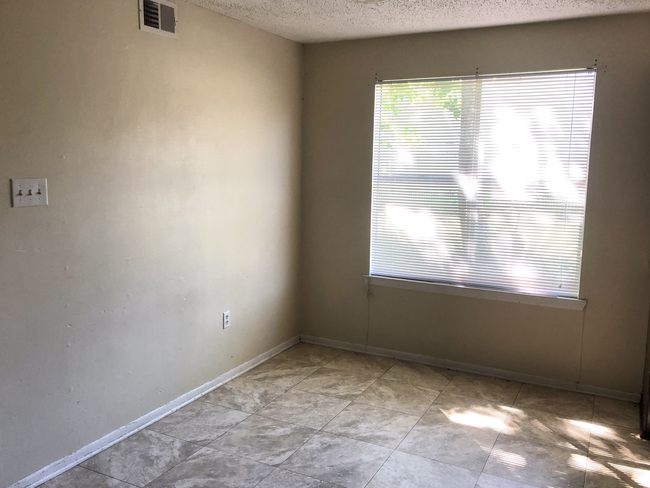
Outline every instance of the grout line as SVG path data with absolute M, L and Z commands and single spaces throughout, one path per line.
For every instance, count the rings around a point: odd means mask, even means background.
M 498 432 L 492 445 L 489 452 L 484 464 L 480 471 L 482 475 L 488 462 L 493 453 L 495 447 L 499 439 L 503 434 L 505 429 L 507 428 L 507 424 L 509 419 L 513 412 L 509 412 L 504 419 L 501 427 Z
M 505 418 L 499 431 L 491 447 L 487 457 L 479 474 L 483 474 L 486 466 L 490 458 L 499 439 L 504 432 L 505 429 L 507 429 L 507 424 L 509 419 L 512 414 L 512 411 L 509 411 Z M 523 385 L 521 382 L 516 395 L 509 408 L 513 409 L 514 405 L 516 402 L 521 392 Z
M 292 455 L 296 453 L 299 450 L 308 442 L 320 433 L 326 432 L 331 435 L 338 436 L 356 441 L 365 443 L 370 445 L 377 446 L 377 444 L 372 443 L 359 440 L 345 435 L 330 433 L 324 430 L 323 429 L 332 421 L 336 418 L 352 404 L 357 399 L 362 395 L 360 394 L 353 400 L 349 401 L 348 405 L 340 412 L 336 415 L 328 422 L 324 426 L 319 429 L 314 429 L 315 431 L 313 435 L 311 436 L 296 449 Z M 423 414 L 419 416 L 418 421 L 413 425 L 409 431 L 403 438 L 397 448 L 393 449 L 387 448 L 384 446 L 378 446 L 386 449 L 390 449 L 391 453 L 387 457 L 368 483 L 372 480 L 383 466 L 393 454 L 394 452 L 398 450 L 401 444 L 411 432 L 420 422 L 425 414 L 430 410 L 431 406 L 435 405 L 435 403 L 438 399 L 440 395 L 434 400 L 429 408 Z M 214 439 L 210 441 L 207 445 L 203 445 L 181 439 L 185 442 L 189 442 L 199 447 L 199 449 L 197 452 L 204 448 L 214 449 L 221 452 L 225 452 L 225 453 L 233 456 L 251 460 L 255 462 L 260 462 L 244 457 L 246 456 L 241 456 L 223 451 L 220 450 L 214 447 L 209 447 L 209 443 L 210 444 L 225 434 L 238 426 L 247 419 L 244 419 L 225 431 Z M 370 407 L 384 410 L 396 413 L 407 415 L 416 416 L 412 414 L 406 414 L 402 412 L 373 405 L 369 405 Z M 512 414 L 510 412 L 504 421 L 503 420 L 503 425 L 502 430 L 497 437 L 490 451 L 492 451 L 498 439 L 501 435 L 508 419 L 509 419 Z M 266 407 L 266 405 L 264 405 L 254 413 L 250 414 L 247 412 L 242 412 L 249 415 L 249 417 L 256 414 L 264 418 L 268 418 L 256 413 Z M 175 467 L 181 464 L 191 457 L 189 456 L 183 460 L 175 465 L 171 468 L 160 475 L 159 477 L 166 473 Z M 273 420 L 282 423 L 299 426 L 304 428 L 305 426 L 298 424 L 293 424 L 293 423 L 280 420 L 272 419 Z M 272 400 L 269 404 L 274 401 L 285 393 L 295 388 L 300 382 L 292 387 L 291 387 L 282 394 Z M 519 396 L 522 387 L 521 384 L 513 403 L 514 404 Z M 274 468 L 284 469 L 285 471 L 294 472 L 284 468 L 280 468 L 280 465 L 276 466 L 272 465 L 266 465 Z M 458 395 L 467 398 L 472 398 L 476 400 L 488 401 L 490 400 L 485 400 L 467 396 L 468 395 Z M 547 447 L 547 445 L 542 443 L 530 442 L 533 444 L 539 445 L 542 447 Z M 366 390 L 379 379 L 382 377 L 377 377 L 366 389 Z M 168 434 L 164 434 L 157 432 L 158 434 L 174 438 L 178 438 Z M 454 466 L 454 464 L 448 463 L 441 461 L 433 460 L 436 462 L 440 462 L 444 464 L 448 464 Z M 408 453 L 409 455 L 413 455 L 425 459 L 429 459 L 422 456 L 419 456 L 415 454 Z M 335 398 L 340 400 L 344 400 L 338 397 L 333 397 L 329 395 L 322 395 L 327 396 L 331 398 Z M 447 386 L 451 383 L 451 379 L 441 392 L 446 390 Z M 238 411 L 238 410 L 227 407 L 221 407 L 226 408 L 231 410 Z M 485 463 L 483 468 L 479 474 L 479 478 L 485 467 Z M 269 476 L 274 472 L 275 471 L 270 471 Z M 303 476 L 305 476 L 301 473 L 295 473 Z M 584 474 L 586 477 L 586 470 L 584 470 Z M 592 418 L 594 413 L 592 408 Z M 552 447 L 558 447 L 557 445 Z M 99 473 L 105 476 L 103 473 Z M 258 484 L 262 482 L 262 479 Z M 262 464 L 267 464 L 265 463 L 259 463 Z M 254 381 L 259 381 L 258 379 Z M 292 456 L 288 456 L 290 457 L 286 459 L 288 459 Z M 193 453 L 192 457 L 195 453 Z M 477 471 L 471 470 L 475 472 Z
M 373 378 L 373 381 L 360 393 L 352 400 L 348 400 L 334 395 L 329 395 L 322 393 L 316 393 L 299 389 L 298 387 L 302 382 L 306 380 L 312 375 L 316 373 L 322 369 L 326 367 L 326 364 L 320 368 L 309 375 L 291 388 L 305 393 L 317 394 L 330 397 L 348 401 L 353 402 L 367 391 L 371 386 L 375 384 L 379 377 Z M 336 371 L 342 371 L 346 373 L 357 374 L 348 370 L 343 370 L 331 368 L 328 369 L 333 369 Z M 371 376 L 367 375 L 362 375 L 371 378 Z
M 609 398 L 630 403 L 639 403 L 640 395 L 632 393 L 557 379 L 542 377 L 525 373 L 520 373 L 491 367 L 472 364 L 401 351 L 391 350 L 372 346 L 368 346 L 306 335 L 300 335 L 300 342 L 338 349 L 355 351 L 382 357 L 390 357 L 403 362 L 427 365 L 436 368 L 462 373 L 481 376 L 513 382 L 542 386 L 555 389 Z
M 408 433 L 404 436 L 400 442 L 394 450 L 395 451 L 399 450 L 399 448 L 405 440 L 420 422 L 431 407 L 431 405 L 419 418 L 417 422 L 409 429 Z
M 419 385 L 408 383 L 394 379 L 386 378 L 382 377 L 377 378 L 377 380 L 381 380 L 386 381 L 393 383 L 397 383 L 403 385 L 410 386 L 419 389 L 423 389 L 428 390 L 432 392 L 436 392 L 438 397 L 439 396 L 440 396 L 446 386 L 441 390 L 436 389 Z
M 421 422 L 423 418 L 435 404 L 437 397 L 432 404 L 425 412 L 416 423 L 409 431 L 394 451 L 396 451 L 430 461 L 447 465 L 452 466 L 463 469 L 476 473 L 480 476 L 481 472 L 462 466 L 448 462 L 435 459 L 428 458 L 420 455 L 405 451 L 398 450 L 402 444 L 419 423 Z M 476 400 L 476 398 L 463 395 L 460 395 L 466 398 L 471 398 Z M 478 477 L 476 482 L 478 484 Z
M 424 415 L 419 416 L 413 413 L 406 413 L 406 412 L 393 409 L 364 402 L 358 401 L 358 397 L 348 405 L 342 412 L 348 408 L 353 405 L 361 405 L 372 408 L 388 412 L 405 416 L 415 417 L 419 419 Z M 428 410 L 427 408 L 425 415 Z
M 211 449 L 231 455 L 245 459 L 271 467 L 275 468 L 271 473 L 261 480 L 258 484 L 262 482 L 284 463 L 306 444 L 318 434 L 317 430 L 310 427 L 305 426 L 270 418 L 259 415 L 259 417 L 264 419 L 269 420 L 283 424 L 301 428 L 308 428 L 315 432 L 307 439 L 297 448 L 287 458 L 277 465 L 272 465 L 240 455 L 225 451 L 216 447 L 212 447 Z
M 149 422 L 137 430 L 97 452 L 96 453 L 77 463 L 68 467 L 57 475 L 46 480 L 34 483 L 29 486 L 40 486 L 62 475 L 77 466 L 104 476 L 115 479 L 129 485 L 134 486 L 130 483 L 113 477 L 87 467 L 82 465 L 84 462 L 125 441 L 134 435 L 145 430 L 185 442 L 200 447 L 197 451 L 173 466 L 151 481 L 146 486 L 186 460 L 207 446 L 188 441 L 169 435 L 158 432 L 148 428 L 163 419 L 168 417 L 186 406 L 197 401 L 202 401 L 211 405 L 215 405 L 202 399 L 206 396 L 206 395 L 235 379 L 241 377 L 251 370 L 284 352 L 283 350 L 261 362 L 257 365 L 241 372 L 219 385 L 209 389 L 179 407 L 157 419 Z M 233 428 L 241 422 L 239 422 L 232 427 L 210 442 L 211 443 L 219 437 Z M 219 405 L 219 407 L 237 411 L 236 409 Z M 285 349 L 286 351 L 296 344 Z M 250 415 L 248 412 L 242 412 Z
M 196 454 L 200 452 L 208 446 L 201 446 L 201 448 L 196 451 L 189 456 L 179 462 L 179 463 L 175 464 L 167 470 L 162 473 L 158 476 L 147 483 L 144 487 L 145 488 L 149 486 L 155 481 L 163 476 L 178 466 L 179 466 L 185 462 L 190 458 Z
M 189 443 L 196 446 L 199 446 L 200 448 L 189 456 L 173 466 L 145 485 L 145 487 L 150 485 L 154 481 L 184 462 L 188 459 L 204 449 L 207 448 L 215 450 L 219 450 L 208 446 L 218 439 L 236 427 L 252 415 L 245 412 L 227 407 L 220 406 L 220 407 L 239 412 L 244 413 L 249 416 L 237 423 L 223 432 L 213 439 L 207 444 L 203 445 L 195 442 L 185 440 L 175 436 L 154 431 L 148 428 L 151 426 L 147 426 L 144 430 L 149 430 L 158 434 Z M 198 399 L 194 401 L 201 401 Z
M 277 470 L 278 469 L 309 478 L 326 483 L 327 483 L 337 488 L 346 488 L 342 485 L 341 485 L 334 483 L 330 481 L 323 480 L 314 476 L 305 475 L 305 474 L 285 468 L 286 467 L 277 466 Z
M 277 468 L 274 468 L 269 474 L 263 478 L 257 483 L 254 486 L 253 484 L 253 488 L 257 487 L 262 483 L 269 477 L 274 473 L 275 473 Z
M 202 447 L 207 447 L 207 444 L 203 445 L 193 441 L 189 441 L 173 435 L 159 432 L 152 430 L 148 427 L 142 430 L 147 430 L 163 436 L 172 438 L 187 443 L 204 448 Z M 213 440 L 216 440 L 219 436 L 218 437 L 210 441 L 209 443 L 213 442 Z
M 510 412 L 503 421 L 503 425 L 493 444 L 487 459 L 491 456 L 494 447 L 503 433 L 504 430 L 507 426 L 507 422 L 512 414 Z M 396 413 L 407 415 L 416 416 L 412 414 L 408 414 L 395 410 L 389 409 L 375 405 L 365 404 L 371 407 L 385 410 Z M 543 448 L 554 447 L 562 449 L 562 447 L 543 443 L 541 442 L 532 442 L 528 441 L 532 444 Z M 338 414 L 331 420 L 317 432 L 328 432 L 323 430 L 328 424 L 338 416 L 361 396 L 360 394 L 356 399 L 346 406 L 344 410 Z M 453 393 L 453 395 L 468 398 L 472 398 L 476 400 L 486 401 L 487 402 L 492 401 L 487 399 L 473 397 L 463 394 Z M 511 407 L 515 404 L 521 393 L 523 387 L 523 383 L 520 383 L 515 399 L 512 403 Z M 431 406 L 434 406 L 439 399 L 441 394 L 445 391 L 453 379 L 453 377 L 441 391 L 439 396 L 434 401 Z M 424 414 L 419 417 L 419 419 L 404 437 L 400 443 L 401 444 L 420 421 L 424 415 Z M 339 434 L 330 433 L 330 434 L 348 438 L 354 440 L 361 442 L 365 442 L 354 438 Z M 395 451 L 399 450 L 399 446 L 395 449 L 393 449 L 391 454 L 387 459 L 382 465 L 390 458 Z M 487 460 L 479 474 L 479 478 L 484 471 Z M 592 420 L 595 413 L 595 408 L 592 408 L 592 414 L 591 412 Z M 413 455 L 425 459 L 429 459 L 415 454 L 408 453 L 409 455 Z M 434 460 L 434 461 L 455 466 L 457 466 L 453 464 Z M 375 379 L 382 379 L 388 371 L 383 375 Z M 558 415 L 551 412 L 547 412 L 540 410 L 540 412 L 553 414 Z M 583 472 L 586 480 L 586 468 Z M 592 395 L 594 401 L 595 403 L 595 396 Z M 503 402 L 496 401 L 496 403 L 501 403 Z M 373 445 L 378 445 L 371 443 L 367 443 Z M 372 480 L 379 470 L 373 476 Z M 431 407 L 428 408 L 427 411 L 429 411 Z M 588 451 L 585 455 L 588 456 Z M 338 398 L 337 396 L 332 398 Z M 379 447 L 385 447 L 384 445 Z M 454 371 L 453 369 L 449 371 Z M 324 396 L 329 396 L 328 394 Z M 357 403 L 362 403 L 361 401 Z M 468 469 L 467 467 L 463 469 Z M 477 471 L 471 470 L 475 472 Z M 477 482 L 478 485 L 478 479 Z
M 319 479 L 309 476 L 280 467 L 286 460 L 278 465 L 272 465 L 243 456 L 242 455 L 229 452 L 219 449 L 215 447 L 210 447 L 209 445 L 201 446 L 197 444 L 193 444 L 201 447 L 201 448 L 168 470 L 163 473 L 142 488 L 145 488 L 162 476 L 176 467 L 188 460 L 188 459 L 204 449 L 207 449 L 226 454 L 233 457 L 250 461 L 272 468 L 275 468 L 270 473 L 257 484 L 254 486 L 256 486 L 263 481 L 275 471 L 275 469 L 282 469 L 299 475 L 304 476 L 310 477 L 314 479 Z M 266 417 L 261 417 L 263 418 L 276 421 L 287 424 L 304 428 L 306 426 L 295 424 L 291 424 L 287 422 L 279 421 L 275 419 L 271 419 Z M 287 460 L 301 448 L 310 440 L 315 436 L 317 432 L 306 441 L 297 449 L 292 454 Z M 213 442 L 234 428 L 233 426 L 232 428 L 222 434 L 212 441 Z M 319 480 L 325 482 L 325 480 Z M 165 433 L 161 435 L 166 435 Z M 172 437 L 171 435 L 167 437 Z M 188 440 L 184 442 L 189 442 Z M 121 479 L 117 481 L 122 481 Z M 338 484 L 334 486 L 339 486 Z
M 207 446 L 203 446 L 194 442 L 186 441 L 177 437 L 150 430 L 147 425 L 142 431 L 147 430 L 156 434 L 160 435 L 191 444 L 195 446 L 199 447 L 199 449 L 177 463 L 173 465 L 162 473 L 144 485 L 144 487 L 149 486 L 154 481 L 173 469 L 184 462 Z M 133 437 L 130 436 L 115 444 L 106 450 L 110 449 L 115 446 L 119 445 Z M 120 481 L 124 482 L 133 486 L 137 486 L 120 479 L 116 478 Z M 101 474 L 105 474 L 97 471 L 96 471 Z M 85 469 L 90 469 L 89 467 Z M 104 452 L 106 451 L 101 451 Z M 91 459 L 93 458 L 88 458 Z M 86 466 L 81 466 L 84 467 Z M 104 475 L 107 476 L 109 475 Z
M 108 475 L 87 467 L 83 466 L 80 464 L 74 467 L 78 467 L 106 477 L 112 479 L 116 480 L 122 483 L 124 483 L 130 486 L 134 486 L 135 488 L 139 488 L 135 485 L 131 483 L 114 477 L 115 476 Z M 60 473 L 62 474 L 54 478 L 52 479 L 55 479 L 59 476 L 60 476 L 66 473 Z M 72 469 L 67 471 L 69 472 L 70 471 L 75 468 L 70 468 Z
M 634 479 L 632 479 L 630 474 L 625 472 L 615 465 L 616 463 L 620 463 L 629 467 L 637 468 L 645 472 L 648 472 L 648 465 L 640 462 L 623 460 L 623 459 L 601 456 L 597 459 L 606 465 L 610 469 L 617 472 L 618 474 L 626 477 L 626 480 L 619 480 L 627 484 L 623 485 L 619 485 L 631 488 L 642 488 Z
M 336 418 L 351 405 L 369 388 L 379 379 L 381 378 L 381 376 L 374 379 L 373 383 L 370 384 L 361 394 L 357 395 L 354 400 L 346 400 L 339 397 L 318 393 L 318 395 L 327 396 L 328 398 L 332 398 L 345 401 L 349 401 L 348 405 L 347 405 L 338 413 L 331 419 L 321 427 L 317 429 L 313 436 L 294 452 L 294 454 L 301 448 L 310 440 L 317 435 L 323 433 L 340 437 L 344 438 L 358 442 L 361 442 L 366 444 L 391 450 L 391 454 L 385 459 L 387 460 L 391 456 L 395 449 L 391 449 L 384 446 L 382 446 L 368 442 L 362 441 L 358 439 L 341 434 L 335 434 L 323 429 Z M 402 412 L 375 406 L 374 405 L 364 404 L 374 408 L 378 408 L 394 413 L 398 413 L 404 415 L 410 415 L 416 417 L 416 415 L 408 414 Z M 302 381 L 290 388 L 290 390 L 295 389 L 304 393 L 315 394 L 310 392 L 305 392 L 296 388 L 304 380 L 300 380 Z M 414 425 L 409 431 L 413 429 L 417 424 L 424 414 L 422 414 L 418 419 L 418 421 Z M 300 424 L 294 424 L 290 422 L 284 422 L 293 425 L 298 425 L 303 426 Z M 321 369 L 327 365 L 323 365 L 320 369 Z M 324 480 L 320 480 L 326 482 L 330 483 Z M 383 465 L 386 461 L 383 461 L 385 462 L 381 464 Z M 267 416 L 263 418 L 268 418 Z M 317 371 L 314 372 L 313 374 Z M 262 416 L 264 415 L 259 415 Z M 271 419 L 274 420 L 276 419 Z M 291 470 L 286 470 L 289 471 Z M 301 473 L 296 473 L 299 474 Z
M 206 446 L 204 448 L 230 456 L 259 464 L 260 464 L 267 467 L 274 468 L 278 468 L 275 466 L 264 463 L 236 454 L 231 453 L 214 448 L 213 448 Z M 271 474 L 275 470 L 271 471 L 267 477 Z M 260 481 L 260 483 L 265 479 L 267 478 L 265 477 Z M 190 457 L 191 457 L 195 454 L 201 451 L 200 450 L 195 453 Z M 182 461 L 185 462 L 189 457 Z M 175 466 L 175 467 L 181 464 L 183 463 L 179 463 L 179 464 Z M 149 484 L 144 487 L 149 486 Z M 152 482 L 149 483 L 153 483 L 153 480 Z
M 14 488 L 18 487 L 31 488 L 39 487 L 47 482 L 60 476 L 77 466 L 81 466 L 86 461 L 140 432 L 153 424 L 195 401 L 203 398 L 204 396 L 236 378 L 245 377 L 245 374 L 279 355 L 283 352 L 300 343 L 299 335 L 280 344 L 210 381 L 186 393 L 162 406 L 123 426 L 95 441 L 88 444 L 77 451 L 46 466 L 11 485 Z M 176 405 L 171 407 L 164 413 L 159 412 L 171 405 Z M 267 355 L 267 358 L 256 363 L 257 359 Z M 184 400 L 188 395 L 195 395 L 192 399 Z M 219 381 L 222 377 L 231 376 L 227 380 Z M 40 477 L 35 481 L 30 480 L 36 476 Z M 159 417 L 149 418 L 155 414 Z M 131 428 L 130 432 L 122 432 Z M 90 453 L 84 452 L 92 448 Z M 97 447 L 103 440 L 104 444 Z
M 314 429 L 317 431 L 295 451 L 292 456 L 318 434 L 327 433 L 327 434 L 341 437 L 375 446 L 379 445 L 369 442 L 367 442 L 351 437 L 345 435 L 332 433 L 325 430 L 324 429 L 353 403 L 357 403 L 356 400 L 362 396 L 365 391 L 377 382 L 377 380 L 382 379 L 392 367 L 385 372 L 381 376 L 374 378 L 373 382 L 360 394 L 356 396 L 353 400 L 349 400 L 349 404 L 319 429 Z M 459 372 L 446 368 L 450 371 L 454 372 L 454 376 L 447 383 L 436 398 L 425 412 L 425 413 L 419 416 L 418 420 L 409 431 L 402 439 L 396 449 L 391 449 L 391 453 L 382 464 L 382 465 L 375 473 L 369 482 L 372 481 L 381 468 L 399 447 L 417 425 L 419 424 L 423 417 L 439 399 L 443 392 L 447 391 L 448 387 Z M 272 400 L 269 404 L 271 403 L 284 394 L 292 390 L 302 391 L 297 388 L 298 385 L 313 374 L 325 367 L 336 359 L 336 357 L 329 362 L 321 366 L 316 370 L 288 389 L 282 394 Z M 503 425 L 500 430 L 500 431 L 490 449 L 490 452 L 488 456 L 488 461 L 496 444 L 507 426 L 507 421 L 513 413 L 509 413 L 503 421 Z M 373 408 L 376 408 L 404 415 L 417 416 L 415 415 L 374 405 L 366 404 L 359 402 L 358 403 L 363 404 Z M 456 393 L 449 393 L 454 395 L 481 401 L 488 402 L 503 403 L 496 400 L 489 400 Z M 552 445 L 539 442 L 534 442 L 526 441 L 529 443 L 543 448 L 552 447 L 563 449 L 559 446 Z M 519 382 L 519 388 L 511 405 L 511 408 L 515 404 L 521 393 L 523 385 L 523 382 Z M 343 400 L 342 398 L 328 394 L 318 393 L 318 395 L 321 395 L 336 399 Z M 487 463 L 487 459 L 480 472 L 478 472 L 479 478 L 483 472 Z M 300 424 L 294 424 L 290 422 L 282 421 L 277 421 L 302 427 L 306 427 Z M 433 460 L 433 461 L 454 466 L 454 464 L 441 461 Z M 406 453 L 424 459 L 429 459 L 422 456 L 416 455 L 418 454 Z M 328 369 L 335 369 L 339 371 L 351 372 L 349 370 L 330 368 Z M 595 413 L 595 406 L 592 410 L 592 420 Z M 256 413 L 266 407 L 266 405 L 259 409 Z M 283 468 L 279 468 L 292 472 L 294 471 Z M 553 414 L 553 412 L 549 412 L 539 411 L 541 412 Z M 586 478 L 586 468 L 583 473 Z M 386 449 L 388 449 L 384 446 L 378 446 Z M 465 469 L 469 469 L 461 466 L 457 466 Z M 261 415 L 257 414 L 261 417 L 268 418 Z M 254 380 L 257 381 L 265 382 L 262 380 Z M 386 380 L 390 381 L 398 382 L 394 380 Z M 434 390 L 426 388 L 433 391 L 437 391 L 439 390 Z M 295 473 L 301 475 L 303 473 Z M 308 393 L 315 394 L 310 392 L 304 392 Z M 589 443 L 592 442 L 590 438 Z M 595 396 L 593 401 L 595 402 Z M 472 471 L 477 472 L 474 470 L 469 470 Z M 518 382 L 512 381 L 514 383 Z
M 153 430 L 148 427 L 144 430 L 149 430 L 158 434 L 166 436 L 199 446 L 204 447 L 209 447 L 209 445 L 218 439 L 238 426 L 249 418 L 255 414 L 249 414 L 248 412 L 244 412 L 240 410 L 234 409 L 227 407 L 219 406 L 219 407 L 249 415 L 245 418 L 225 430 L 215 438 L 211 439 L 208 443 L 204 445 L 197 442 L 191 441 L 166 433 L 158 432 Z
M 380 467 L 377 470 L 372 476 L 368 482 L 364 485 L 364 488 L 368 486 L 383 467 L 390 458 L 391 458 L 395 451 L 395 449 L 394 448 L 382 463 Z
M 519 399 L 520 394 L 521 395 L 523 388 L 523 384 L 522 384 L 519 389 L 516 396 L 515 395 L 515 399 L 511 406 L 512 408 L 516 404 Z
M 588 459 L 590 452 L 579 449 L 571 449 L 566 447 L 558 446 L 558 445 L 537 440 L 530 440 L 526 439 L 520 440 L 514 439 L 515 441 L 523 443 L 547 450 L 554 449 L 573 454 L 582 455 Z M 531 486 L 536 486 L 529 482 L 525 482 L 503 475 L 493 475 L 505 479 L 512 481 L 515 481 L 527 484 Z M 586 465 L 584 470 L 583 468 L 583 474 L 585 477 L 583 480 L 583 487 L 586 481 Z M 496 444 L 501 436 L 504 435 L 502 431 L 497 438 Z M 506 420 L 509 419 L 511 414 L 509 414 Z M 539 411 L 543 413 L 548 413 L 550 412 Z

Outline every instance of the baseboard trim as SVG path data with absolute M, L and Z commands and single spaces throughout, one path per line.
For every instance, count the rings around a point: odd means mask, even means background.
M 299 336 L 295 336 L 275 347 L 187 393 L 130 423 L 83 447 L 77 451 L 61 459 L 56 461 L 34 473 L 11 485 L 7 488 L 34 488 L 72 468 L 89 458 L 143 429 L 186 405 L 274 356 L 291 347 L 299 342 Z
M 301 334 L 300 341 L 308 343 L 317 344 L 350 351 L 362 352 L 445 368 L 526 383 L 591 394 L 598 396 L 637 403 L 640 401 L 640 394 L 637 394 L 561 380 L 515 372 L 457 361 L 442 359 L 424 355 L 393 350 L 366 345 L 345 342 Z

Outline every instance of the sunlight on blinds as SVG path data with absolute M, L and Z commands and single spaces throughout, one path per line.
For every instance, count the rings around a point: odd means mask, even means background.
M 578 297 L 579 288 L 589 154 L 595 82 L 595 70 L 578 70 L 565 72 L 471 77 L 420 81 L 383 82 L 376 85 L 374 135 L 371 249 L 370 274 L 547 296 Z

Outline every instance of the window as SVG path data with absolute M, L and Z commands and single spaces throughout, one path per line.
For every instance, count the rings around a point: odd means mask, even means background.
M 423 281 L 553 297 L 578 298 L 579 289 L 595 76 L 594 69 L 560 72 L 381 82 L 376 84 L 374 138 L 370 275 Z

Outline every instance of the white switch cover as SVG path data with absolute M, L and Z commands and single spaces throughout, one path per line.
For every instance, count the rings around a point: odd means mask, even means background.
M 11 179 L 12 199 L 12 207 L 18 207 L 48 205 L 47 183 L 47 179 Z

